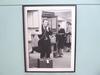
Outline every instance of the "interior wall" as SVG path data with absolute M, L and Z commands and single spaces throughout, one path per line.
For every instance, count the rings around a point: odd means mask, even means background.
M 35 1 L 22 0 L 22 2 L 18 0 L 11 1 L 9 0 L 1 0 L 0 3 L 0 75 L 48 75 L 46 74 L 51 75 L 51 74 L 54 75 L 100 75 L 100 53 L 100 33 L 99 35 L 100 29 L 100 4 L 99 6 L 100 1 L 98 0 L 79 0 L 81 1 L 69 0 L 70 1 L 66 0 L 62 1 L 63 0 L 53 0 L 53 3 L 57 4 L 57 2 L 60 3 L 66 3 L 71 4 L 75 3 L 78 4 L 77 7 L 77 14 L 76 35 L 76 72 L 72 73 L 25 73 L 24 70 L 24 56 L 23 39 L 23 33 L 22 8 L 22 4 L 41 4 L 45 3 L 48 4 L 51 2 L 52 4 L 52 0 L 33 0 Z

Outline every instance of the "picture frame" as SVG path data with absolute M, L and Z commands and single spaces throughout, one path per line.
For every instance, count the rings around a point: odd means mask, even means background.
M 22 5 L 22 9 L 23 23 L 23 29 L 24 53 L 24 64 L 25 72 L 39 72 L 37 73 L 46 72 L 72 72 L 70 73 L 75 72 L 76 64 L 76 13 L 77 15 L 76 10 L 77 9 L 75 4 L 58 4 L 52 5 L 54 4 L 49 5 L 43 4 L 45 5 Z M 54 35 L 55 37 L 55 45 L 51 43 L 52 38 L 54 42 L 53 36 L 51 39 L 50 36 Z M 45 40 L 43 41 L 39 44 L 39 40 L 40 41 L 42 37 L 44 38 L 48 37 L 47 38 L 42 40 Z M 43 30 L 43 26 L 46 27 L 48 27 L 48 29 L 45 29 L 44 27 L 44 33 Z M 51 30 L 51 34 L 50 35 L 46 35 L 50 32 Z M 47 41 L 48 38 L 49 41 L 51 42 L 47 43 Z M 61 57 L 56 55 L 62 55 Z M 61 31 L 59 30 L 62 29 Z M 61 36 L 61 40 L 60 38 Z M 54 55 L 55 53 L 55 57 Z M 44 35 L 46 36 L 43 36 Z M 62 41 L 59 41 L 60 40 Z M 44 42 L 45 41 L 45 44 Z

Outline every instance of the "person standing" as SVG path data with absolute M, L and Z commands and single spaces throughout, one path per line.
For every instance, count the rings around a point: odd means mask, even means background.
M 64 38 L 65 34 L 65 30 L 62 28 L 60 28 L 56 37 L 57 38 L 57 42 L 58 52 L 58 56 L 61 57 L 62 57 L 63 53 L 64 43 L 65 39 Z
M 52 33 L 50 30 L 48 23 L 48 20 L 46 18 L 44 21 L 43 19 L 42 31 L 42 35 L 39 35 L 40 39 L 38 43 L 38 47 L 39 46 L 41 50 L 40 54 L 40 58 L 50 58 L 51 49 L 51 45 L 49 35 L 53 34 Z
M 72 32 L 71 34 L 72 30 L 72 26 L 71 22 L 67 22 L 67 39 L 66 37 L 67 41 L 66 39 L 67 52 L 70 52 L 71 48 L 71 38 Z

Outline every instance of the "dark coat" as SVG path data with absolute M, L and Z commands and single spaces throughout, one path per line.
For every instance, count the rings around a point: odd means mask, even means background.
M 56 35 L 57 41 L 58 50 L 60 48 L 62 48 L 64 47 L 65 35 L 65 30 L 64 29 L 60 29 L 58 32 L 57 37 Z
M 44 30 L 42 25 L 42 33 L 43 34 L 39 35 L 40 41 L 39 39 L 38 45 L 41 49 L 41 51 L 47 51 L 45 50 L 51 51 L 51 46 L 50 48 L 51 45 L 49 35 L 53 34 L 52 33 L 49 29 L 49 31 Z

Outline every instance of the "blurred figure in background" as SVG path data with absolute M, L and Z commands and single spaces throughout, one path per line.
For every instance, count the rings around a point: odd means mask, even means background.
M 63 53 L 64 45 L 65 37 L 64 39 L 65 33 L 65 31 L 62 27 L 61 29 L 59 24 L 58 27 L 58 33 L 56 37 L 57 41 L 58 52 L 58 56 L 61 57 L 62 57 Z
M 71 38 L 72 32 L 71 34 L 72 30 L 72 28 L 71 24 L 72 26 L 71 22 L 67 22 L 67 29 L 66 38 L 66 42 L 67 52 L 70 52 L 71 48 Z
M 56 39 L 56 35 L 54 34 L 53 33 L 50 37 L 51 45 L 51 47 L 53 54 L 54 59 L 56 56 L 57 58 L 57 50 Z

